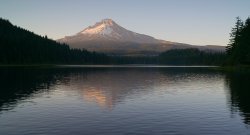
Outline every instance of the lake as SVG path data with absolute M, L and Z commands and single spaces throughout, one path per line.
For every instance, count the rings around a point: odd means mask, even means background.
M 80 135 L 84 134 L 89 135 L 122 135 L 126 134 L 159 135 L 163 134 L 180 135 L 206 135 L 210 134 L 231 135 L 250 135 L 250 75 L 241 73 L 225 73 L 212 70 L 211 67 L 201 67 L 195 66 L 191 67 L 139 66 L 74 66 L 61 66 L 52 68 L 32 68 L 26 67 L 20 68 L 0 68 L 0 135 Z

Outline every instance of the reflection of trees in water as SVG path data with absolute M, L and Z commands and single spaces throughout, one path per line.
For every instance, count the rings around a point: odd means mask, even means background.
M 227 85 L 229 88 L 230 98 L 231 110 L 233 113 L 239 111 L 243 117 L 246 124 L 250 124 L 250 74 L 231 73 L 228 73 L 226 76 L 226 81 Z
M 62 74 L 61 74 L 54 70 L 44 69 L 25 69 L 17 68 L 19 69 L 11 68 L 5 69 L 1 68 L 0 73 L 0 111 L 4 109 L 9 110 L 7 109 L 11 109 L 20 101 L 18 100 L 23 100 L 29 98 L 34 93 L 38 93 L 42 91 L 44 92 L 49 90 L 50 87 L 54 85 L 57 81 L 58 80 L 60 80 Z

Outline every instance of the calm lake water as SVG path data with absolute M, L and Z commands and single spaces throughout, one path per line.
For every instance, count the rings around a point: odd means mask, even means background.
M 48 68 L 0 68 L 0 135 L 80 135 L 84 134 L 105 135 L 141 134 L 156 135 L 166 134 L 191 135 L 205 135 L 209 134 L 230 135 L 250 135 L 250 75 L 246 74 L 217 72 L 206 67 L 116 67 L 70 67 Z

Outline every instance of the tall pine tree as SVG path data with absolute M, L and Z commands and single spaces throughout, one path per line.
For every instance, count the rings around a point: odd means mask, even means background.
M 250 18 L 248 18 L 244 23 L 238 16 L 236 21 L 235 26 L 232 30 L 231 35 L 230 34 L 231 38 L 230 41 L 227 47 L 228 60 L 228 64 L 235 65 L 250 65 Z
M 250 18 L 249 18 L 245 21 L 243 29 L 241 31 L 241 36 L 239 38 L 239 45 L 238 50 L 235 51 L 238 51 L 239 58 L 239 62 L 242 64 L 246 65 L 250 65 Z
M 232 30 L 230 34 L 230 41 L 226 49 L 227 53 L 230 55 L 236 47 L 238 44 L 241 31 L 243 27 L 243 21 L 239 18 L 241 17 L 237 17 L 236 20 L 235 26 L 236 27 L 232 28 Z

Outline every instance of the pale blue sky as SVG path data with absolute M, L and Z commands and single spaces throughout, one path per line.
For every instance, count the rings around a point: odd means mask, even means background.
M 41 35 L 48 35 L 48 37 L 55 39 L 61 38 L 67 35 L 72 35 L 80 31 L 86 27 L 93 24 L 98 21 L 105 18 L 111 18 L 119 24 L 124 27 L 135 32 L 150 35 L 156 38 L 166 40 L 193 44 L 198 45 L 205 45 L 209 44 L 224 45 L 228 44 L 229 33 L 235 21 L 235 17 L 239 16 L 243 19 L 246 19 L 250 14 L 250 0 L 0 0 L 0 17 L 10 20 L 13 24 L 17 25 Z

